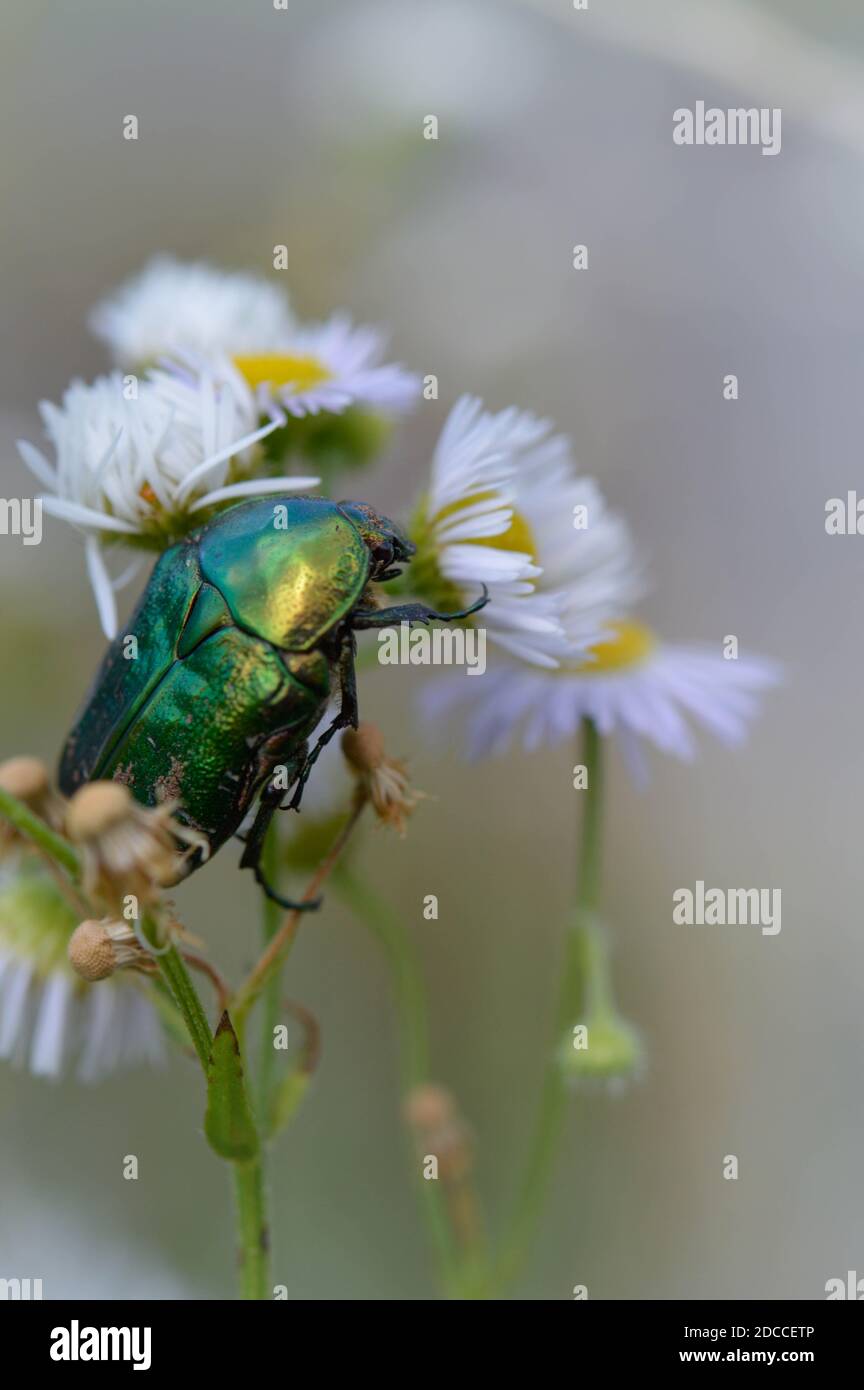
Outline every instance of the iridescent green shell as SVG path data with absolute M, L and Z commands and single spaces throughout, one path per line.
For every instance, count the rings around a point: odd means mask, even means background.
M 370 572 L 369 548 L 352 520 L 334 503 L 320 498 L 273 498 L 240 503 L 165 553 L 156 565 L 138 607 L 124 630 L 111 644 L 60 759 L 60 787 L 68 795 L 89 779 L 111 778 L 125 782 L 137 800 L 152 806 L 168 798 L 180 800 L 182 819 L 206 835 L 214 851 L 235 831 L 274 765 L 289 761 L 319 722 L 327 705 L 337 632 L 361 598 Z

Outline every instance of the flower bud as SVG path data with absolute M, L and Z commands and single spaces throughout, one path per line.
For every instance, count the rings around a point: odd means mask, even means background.
M 61 797 L 52 788 L 46 767 L 38 758 L 19 755 L 0 764 L 0 787 L 23 803 L 53 829 L 61 829 L 63 815 L 63 805 Z M 0 821 L 0 854 L 11 847 L 28 842 L 6 819 Z
M 136 967 L 151 967 L 152 963 L 138 941 L 132 928 L 126 922 L 103 919 L 102 921 L 88 920 L 78 926 L 69 941 L 68 958 L 72 967 L 79 976 L 91 983 L 105 979 L 121 968 Z
M 430 1153 L 437 1158 L 440 1175 L 445 1182 L 460 1182 L 467 1176 L 473 1166 L 474 1148 L 470 1132 L 451 1093 L 443 1086 L 429 1083 L 414 1088 L 406 1098 L 404 1110 L 406 1120 L 414 1135 L 419 1153 Z
M 155 902 L 163 889 L 179 881 L 184 875 L 187 858 L 197 849 L 205 859 L 210 850 L 205 837 L 183 825 L 172 816 L 177 804 L 169 801 L 151 809 L 137 804 L 125 784 L 98 780 L 80 788 L 69 802 L 66 813 L 66 829 L 70 839 L 81 848 L 83 863 L 84 890 L 96 901 L 115 907 L 125 896 L 134 895 L 144 904 Z
M 611 1083 L 614 1088 L 635 1077 L 641 1069 L 643 1058 L 642 1044 L 636 1029 L 610 1010 L 596 1010 L 581 1024 L 575 1026 L 571 1035 L 563 1039 L 558 1056 L 561 1069 L 567 1079 L 575 1083 Z
M 411 790 L 405 764 L 386 756 L 383 736 L 376 725 L 364 722 L 355 729 L 347 729 L 342 737 L 342 750 L 349 767 L 362 793 L 371 801 L 374 811 L 382 823 L 393 827 L 403 837 L 407 820 L 424 793 Z

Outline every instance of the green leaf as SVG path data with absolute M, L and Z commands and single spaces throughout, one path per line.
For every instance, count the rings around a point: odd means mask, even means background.
M 207 1071 L 208 1095 L 205 1119 L 205 1133 L 212 1148 L 223 1157 L 234 1161 L 254 1159 L 259 1151 L 259 1139 L 246 1093 L 243 1067 L 238 1040 L 227 1010 L 222 1015 L 214 1037 Z

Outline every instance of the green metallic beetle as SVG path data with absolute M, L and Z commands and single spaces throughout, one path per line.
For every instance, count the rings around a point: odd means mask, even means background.
M 488 602 L 486 593 L 464 612 L 441 614 L 415 602 L 379 609 L 370 585 L 394 579 L 415 548 L 392 522 L 360 503 L 294 496 L 251 500 L 231 507 L 162 554 L 127 628 L 111 644 L 61 756 L 59 781 L 65 795 L 94 778 L 125 782 L 137 801 L 152 806 L 170 798 L 179 801 L 178 819 L 205 836 L 212 854 L 236 833 L 257 799 L 257 812 L 246 838 L 240 866 L 251 868 L 266 894 L 287 907 L 299 906 L 275 893 L 260 869 L 260 859 L 267 828 L 287 789 L 294 788 L 290 806 L 297 810 L 308 774 L 320 751 L 339 729 L 358 724 L 355 666 L 355 631 L 414 621 L 464 619 Z M 307 739 L 323 717 L 334 688 L 340 695 L 339 711 L 310 752 Z M 203 862 L 200 850 L 185 865 L 184 876 Z

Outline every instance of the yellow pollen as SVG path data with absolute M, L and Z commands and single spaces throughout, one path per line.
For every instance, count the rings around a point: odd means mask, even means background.
M 252 389 L 265 384 L 275 387 L 291 387 L 297 394 L 330 379 L 332 373 L 316 358 L 309 355 L 294 355 L 286 353 L 255 354 L 234 357 L 234 364 Z
M 459 543 L 471 543 L 529 555 L 536 560 L 536 545 L 530 525 L 522 515 L 514 510 L 509 527 L 502 534 L 486 537 L 468 537 Z M 490 492 L 474 494 L 450 504 L 439 512 L 434 520 L 439 521 L 455 516 L 464 509 L 476 503 L 494 498 L 496 494 Z M 501 506 L 508 505 L 502 501 Z
M 588 658 L 576 668 L 582 674 L 600 674 L 637 665 L 646 659 L 657 643 L 654 635 L 646 626 L 634 621 L 618 621 L 608 625 L 610 636 L 589 649 Z

